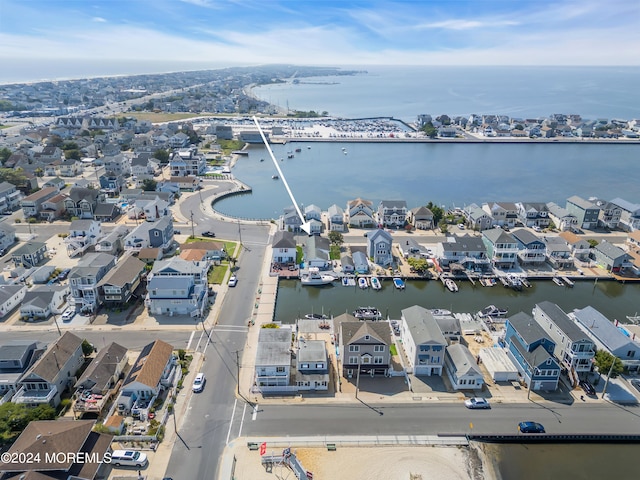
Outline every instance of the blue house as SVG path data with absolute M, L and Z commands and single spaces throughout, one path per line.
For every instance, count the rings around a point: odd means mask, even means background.
M 519 312 L 508 319 L 506 325 L 505 341 L 508 355 L 515 364 L 527 385 L 531 385 L 531 390 L 538 391 L 538 390 L 551 391 L 556 390 L 558 386 L 561 368 L 553 355 L 555 348 L 555 343 L 548 337 L 546 333 L 533 317 L 523 312 Z
M 361 251 L 355 251 L 352 256 L 354 267 L 355 272 L 362 274 L 365 274 L 369 272 L 369 268 L 367 258 L 365 254 Z
M 372 259 L 375 264 L 385 267 L 390 265 L 393 261 L 392 246 L 392 236 L 386 231 L 382 229 L 378 229 L 367 233 L 367 256 Z

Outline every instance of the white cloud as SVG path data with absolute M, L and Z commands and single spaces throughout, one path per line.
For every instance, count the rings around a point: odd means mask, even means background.
M 104 18 L 100 17 L 93 17 L 92 20 L 94 22 L 101 23 L 105 23 L 108 21 Z
M 439 29 L 460 30 L 464 30 L 482 28 L 489 28 L 519 25 L 519 22 L 506 20 L 484 21 L 459 19 L 452 19 L 448 20 L 417 25 L 415 28 L 420 29 Z

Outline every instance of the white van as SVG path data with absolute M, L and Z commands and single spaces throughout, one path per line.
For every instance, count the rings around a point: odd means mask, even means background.
M 118 466 L 132 466 L 140 468 L 146 466 L 148 462 L 146 454 L 138 451 L 132 450 L 114 450 L 111 456 L 111 464 Z

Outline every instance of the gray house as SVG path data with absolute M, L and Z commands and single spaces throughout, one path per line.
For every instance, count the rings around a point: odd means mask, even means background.
M 459 343 L 455 343 L 446 347 L 445 354 L 445 370 L 454 390 L 477 390 L 482 389 L 484 382 L 483 374 L 478 365 L 478 363 L 467 347 Z
M 316 267 L 322 269 L 327 269 L 331 264 L 329 253 L 330 247 L 330 243 L 327 238 L 316 236 L 312 236 L 305 239 L 303 246 L 304 257 L 307 267 Z
M 36 351 L 44 351 L 44 345 L 40 345 L 35 341 L 13 341 L 0 345 L 0 405 L 10 400 L 13 395 L 18 389 L 18 381 L 23 374 L 32 364 L 38 356 Z
M 408 213 L 407 208 L 406 201 L 402 200 L 398 200 L 392 201 L 386 200 L 379 203 L 377 213 L 378 224 L 386 228 L 401 228 L 406 224 L 407 214 Z
M 296 242 L 293 234 L 288 231 L 280 230 L 274 233 L 272 244 L 272 249 L 273 255 L 272 262 L 281 264 L 295 263 L 297 255 Z
M 630 255 L 620 248 L 607 241 L 603 241 L 592 249 L 592 254 L 597 265 L 613 273 L 618 273 L 630 259 Z
M 291 369 L 291 355 L 292 329 L 287 327 L 272 329 L 261 329 L 259 333 L 255 365 L 255 387 L 260 391 L 266 392 L 271 391 L 277 391 L 290 385 Z
M 95 312 L 100 302 L 99 291 L 98 286 L 100 281 L 115 265 L 116 257 L 105 253 L 89 253 L 74 267 L 71 270 L 69 274 L 69 283 L 71 290 L 71 297 L 69 302 L 75 305 L 76 310 L 84 312 Z
M 512 232 L 513 239 L 514 237 L 518 243 L 519 250 L 517 254 L 519 262 L 524 265 L 545 263 L 546 258 L 544 242 L 534 234 L 525 229 L 517 229 Z
M 392 244 L 392 235 L 382 229 L 378 229 L 367 233 L 367 256 L 376 264 L 385 267 L 391 265 L 393 261 Z
M 566 208 L 568 212 L 576 217 L 579 228 L 592 229 L 598 227 L 598 220 L 600 212 L 600 208 L 588 201 L 578 196 L 573 196 L 568 198 L 566 204 Z
M 23 267 L 28 269 L 36 266 L 46 259 L 47 245 L 44 243 L 32 241 L 24 244 L 11 252 L 12 259 L 16 267 Z
M 360 274 L 365 274 L 369 272 L 369 265 L 367 257 L 365 253 L 358 250 L 353 252 L 352 256 L 353 260 L 353 265 L 354 271 Z
M 208 262 L 187 261 L 177 257 L 166 260 L 156 261 L 149 275 L 145 303 L 151 315 L 179 315 L 202 316 L 207 296 L 208 285 L 207 278 Z
M 157 222 L 145 222 L 139 225 L 124 238 L 124 250 L 138 252 L 143 248 L 160 248 L 165 252 L 169 250 L 173 242 L 174 231 L 172 217 L 161 217 Z
M 442 375 L 445 352 L 448 343 L 442 332 L 438 323 L 431 311 L 417 305 L 402 310 L 401 317 L 401 334 L 402 342 L 410 367 L 415 375 Z
M 145 271 L 146 264 L 137 258 L 129 254 L 122 257 L 118 262 L 98 283 L 99 294 L 102 301 L 106 306 L 122 306 L 130 301 L 141 282 L 142 275 Z
M 463 209 L 463 213 L 470 228 L 474 230 L 482 231 L 493 227 L 493 220 L 492 216 L 476 204 L 474 203 L 467 206 Z
M 344 314 L 334 319 L 334 323 L 339 326 L 339 348 L 341 353 L 343 377 L 356 379 L 359 370 L 361 375 L 367 374 L 372 376 L 379 375 L 387 375 L 390 367 L 390 358 L 391 332 L 388 322 L 382 321 L 351 321 L 348 315 Z

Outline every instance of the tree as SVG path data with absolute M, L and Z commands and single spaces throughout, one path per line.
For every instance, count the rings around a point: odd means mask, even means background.
M 60 136 L 56 135 L 52 135 L 48 137 L 47 141 L 47 145 L 50 146 L 57 147 L 61 147 L 63 144 L 63 140 Z
M 70 141 L 66 141 L 61 145 L 62 150 L 76 150 L 78 149 L 78 145 L 76 142 Z
M 163 149 L 159 149 L 154 152 L 153 157 L 154 158 L 158 159 L 161 163 L 167 163 L 169 159 L 169 152 Z
M 65 159 L 69 159 L 80 160 L 81 158 L 81 152 L 77 149 L 72 149 L 70 150 L 64 150 L 64 153 Z
M 447 222 L 443 219 L 438 224 L 438 226 L 443 234 L 448 232 L 448 226 Z
M 144 191 L 156 191 L 157 183 L 158 182 L 152 179 L 144 179 L 142 185 L 143 192 Z
M 18 187 L 25 185 L 27 181 L 27 178 L 22 169 L 0 168 L 0 181 L 5 181 L 10 183 Z
M 433 126 L 432 122 L 427 122 L 422 128 L 422 129 L 425 133 L 425 134 L 431 138 L 436 138 L 438 133 L 436 128 Z
M 81 346 L 82 348 L 83 355 L 86 357 L 90 356 L 94 351 L 95 349 L 93 345 L 86 339 L 84 339 Z
M 624 368 L 621 360 L 617 357 L 604 350 L 597 350 L 594 359 L 596 365 L 600 374 L 605 375 L 609 374 L 610 369 L 611 370 L 611 374 L 610 378 L 615 378 L 623 372 Z M 613 364 L 613 370 L 612 367 L 612 362 Z
M 329 231 L 328 237 L 331 243 L 337 245 L 341 245 L 345 242 L 344 241 L 343 235 L 339 232 L 335 231 L 331 231 L 330 233 Z
M 522 124 L 518 124 L 513 128 L 516 130 L 522 131 L 524 130 L 524 126 Z
M 4 146 L 1 150 L 0 148 L 0 163 L 4 164 L 12 154 L 11 150 L 5 147 Z
M 598 245 L 599 242 L 597 240 L 593 239 L 587 239 L 587 242 L 590 246 L 590 248 L 593 248 Z
M 425 258 L 411 257 L 407 259 L 407 262 L 410 266 L 413 269 L 417 272 L 423 274 L 428 270 L 429 264 Z
M 426 206 L 433 214 L 433 221 L 434 225 L 438 225 L 439 224 L 441 219 L 443 219 L 444 215 L 444 210 L 430 201 Z

